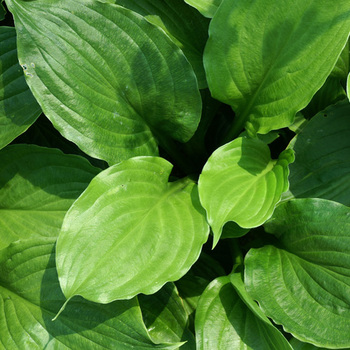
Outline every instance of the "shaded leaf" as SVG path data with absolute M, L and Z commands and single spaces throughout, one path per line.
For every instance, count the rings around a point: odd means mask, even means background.
M 33 350 L 52 349 L 116 349 L 120 350 L 143 349 L 176 349 L 177 345 L 155 345 L 151 340 L 143 323 L 141 313 L 136 299 L 115 302 L 108 305 L 102 305 L 89 302 L 81 298 L 74 298 L 56 322 L 51 320 L 65 299 L 60 289 L 55 266 L 54 248 L 55 238 L 43 238 L 16 242 L 0 252 L 0 343 L 3 349 Z
M 1 26 L 0 29 L 0 115 L 0 149 L 7 145 L 18 136 L 27 130 L 27 129 L 37 118 L 40 114 L 41 110 L 28 87 L 23 76 L 23 71 L 18 62 L 16 46 L 16 30 L 12 27 Z M 0 2 L 0 18 L 2 6 Z
M 173 138 L 182 142 L 187 141 L 194 133 L 198 125 L 201 112 L 201 103 L 196 78 L 192 68 L 181 51 L 162 30 L 151 24 L 145 19 L 132 11 L 113 4 L 94 1 L 50 1 L 42 0 L 30 1 L 8 0 L 8 6 L 14 16 L 18 35 L 18 51 L 19 59 L 25 71 L 27 82 L 46 115 L 63 136 L 74 142 L 87 154 L 113 164 L 133 156 L 158 154 L 158 138 Z
M 251 134 L 264 133 L 290 125 L 293 121 L 296 112 L 305 107 L 330 74 L 348 38 L 350 30 L 350 16 L 348 0 L 337 1 L 337 7 L 330 0 L 299 0 L 295 1 L 283 0 L 266 1 L 262 0 L 224 0 L 212 19 L 209 30 L 209 38 L 204 55 L 204 63 L 209 87 L 214 97 L 232 106 L 237 115 L 232 128 L 226 137 L 227 142 L 238 135 L 244 125 Z
M 130 9 L 144 16 L 147 20 L 163 29 L 173 41 L 183 52 L 191 64 L 196 74 L 200 89 L 207 87 L 206 79 L 202 59 L 204 49 L 208 36 L 208 29 L 209 21 L 204 18 L 196 10 L 189 6 L 182 0 L 165 1 L 161 0 L 115 0 L 115 3 Z
M 262 315 L 258 317 L 252 312 L 242 300 L 231 283 L 230 277 L 220 277 L 213 281 L 207 288 L 200 299 L 196 314 L 196 338 L 198 350 L 208 350 L 217 349 L 224 350 L 239 349 L 270 350 L 274 349 L 279 350 L 292 349 L 286 340 L 278 330 Z
M 69 208 L 76 199 L 85 189 L 93 177 L 98 174 L 99 169 L 93 167 L 84 159 L 77 156 L 67 155 L 56 149 L 51 149 L 30 145 L 10 145 L 0 151 L 0 249 L 6 246 L 13 241 L 33 237 L 57 237 L 63 221 L 64 216 Z
M 284 199 L 297 198 L 323 198 L 333 200 L 342 203 L 346 205 L 350 205 L 350 186 L 349 188 L 350 174 L 350 105 L 348 101 L 343 101 L 331 106 L 311 119 L 303 129 L 291 142 L 291 146 L 295 153 L 295 162 L 290 165 L 290 174 L 289 178 L 290 186 L 289 191 L 284 195 Z
M 314 346 L 314 345 L 308 343 L 304 343 L 300 341 L 295 338 L 292 338 L 290 342 L 294 350 L 327 350 L 327 348 L 322 347 L 322 348 Z M 349 348 L 345 349 L 342 350 L 349 350 Z
M 288 164 L 293 161 L 293 153 L 288 150 L 281 153 L 278 160 L 272 160 L 268 146 L 262 141 L 258 139 L 239 138 L 217 149 L 211 156 L 204 167 L 199 179 L 199 191 L 201 203 L 207 212 L 208 220 L 214 234 L 214 246 L 219 239 L 225 222 L 233 221 L 243 228 L 251 228 L 259 226 L 263 223 L 272 215 L 275 205 L 280 199 L 281 195 L 288 187 Z
M 347 75 L 350 69 L 350 61 L 349 63 L 350 57 L 350 53 L 349 40 L 348 40 L 336 64 L 332 71 L 330 76 L 336 78 L 341 79 L 342 81 L 346 80 Z
M 253 299 L 257 300 L 263 312 L 299 340 L 323 347 L 342 348 L 350 346 L 350 335 L 348 331 L 350 323 L 350 208 L 338 203 L 322 199 L 295 199 L 281 204 L 277 207 L 273 216 L 265 225 L 266 230 L 276 236 L 278 241 L 275 245 L 271 245 L 258 249 L 251 249 L 245 259 L 245 282 L 247 290 Z
M 61 288 L 68 299 L 75 295 L 81 295 L 89 300 L 105 303 L 118 299 L 128 299 L 139 293 L 151 294 L 157 291 L 167 282 L 177 280 L 187 272 L 199 256 L 202 246 L 207 239 L 209 231 L 202 208 L 200 207 L 196 185 L 188 179 L 167 183 L 172 166 L 165 159 L 153 157 L 135 157 L 107 169 L 94 178 L 86 190 L 72 206 L 65 217 L 57 245 L 57 265 Z

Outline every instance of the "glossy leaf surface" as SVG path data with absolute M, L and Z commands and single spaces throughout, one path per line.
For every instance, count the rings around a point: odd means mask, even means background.
M 183 52 L 195 71 L 200 88 L 205 88 L 207 86 L 202 57 L 204 49 L 208 36 L 208 27 L 209 21 L 204 18 L 196 10 L 189 6 L 182 0 L 165 1 L 161 0 L 115 0 L 115 3 L 130 9 L 145 17 L 148 21 L 162 28 L 169 36 L 172 40 Z
M 57 244 L 57 266 L 61 287 L 67 299 L 78 294 L 89 300 L 105 303 L 118 299 L 128 299 L 139 293 L 150 294 L 159 290 L 166 282 L 176 280 L 183 276 L 197 259 L 208 236 L 209 230 L 203 211 L 200 205 L 196 185 L 188 179 L 167 183 L 172 166 L 165 159 L 154 157 L 136 157 L 118 164 L 102 172 L 94 178 L 86 190 L 67 212 Z
M 214 349 L 227 350 L 231 349 L 264 350 L 290 350 L 292 349 L 286 340 L 278 330 L 269 322 L 267 318 L 262 316 L 258 317 L 250 310 L 240 297 L 232 285 L 229 277 L 220 277 L 213 281 L 207 288 L 200 299 L 196 314 L 196 337 L 198 350 L 210 350 Z
M 212 18 L 220 5 L 222 1 L 223 0 L 185 0 L 185 2 L 194 7 L 204 16 L 210 18 Z
M 16 33 L 15 29 L 11 27 L 1 26 L 0 29 L 0 127 L 0 149 L 8 144 L 27 129 L 36 119 L 40 115 L 41 110 L 34 98 L 25 81 L 22 69 L 18 62 L 16 44 Z M 0 9 L 3 7 L 0 2 Z
M 55 267 L 54 248 L 55 238 L 42 238 L 23 241 L 14 243 L 0 252 L 0 345 L 2 349 L 34 350 L 51 349 L 63 350 L 90 349 L 116 349 L 120 350 L 143 349 L 176 349 L 177 345 L 157 345 L 152 342 L 143 323 L 141 313 L 136 299 L 115 302 L 108 305 L 102 305 L 89 302 L 81 298 L 75 298 L 56 321 L 51 320 L 65 299 L 60 289 Z
M 236 114 L 235 125 L 227 137 L 235 137 L 244 126 L 252 133 L 264 133 L 290 125 L 293 121 L 296 112 L 305 107 L 317 90 L 321 87 L 332 70 L 347 41 L 350 30 L 350 13 L 348 0 L 337 1 L 337 6 L 330 0 L 300 0 L 296 1 L 282 0 L 267 1 L 263 0 L 224 0 L 212 20 L 209 31 L 209 37 L 204 56 L 204 62 L 209 87 L 214 97 L 232 106 Z
M 51 149 L 30 145 L 10 145 L 0 151 L 0 233 L 0 249 L 6 246 L 13 241 L 35 237 L 57 237 L 63 221 L 64 216 L 69 208 L 76 199 L 85 189 L 93 177 L 98 174 L 99 170 L 90 165 L 85 159 L 77 156 L 67 155 L 56 149 Z
M 349 151 L 350 147 L 350 105 L 348 101 L 344 101 L 330 107 L 316 115 L 291 142 L 291 146 L 295 152 L 295 162 L 290 165 L 290 188 L 288 193 L 284 195 L 284 199 L 293 198 L 321 198 L 333 200 L 349 206 L 350 204 L 350 155 Z
M 138 155 L 158 155 L 158 138 L 173 138 L 182 142 L 187 141 L 194 133 L 198 125 L 201 112 L 201 102 L 195 75 L 185 56 L 163 31 L 132 11 L 113 4 L 96 1 L 50 1 L 40 0 L 32 1 L 8 0 L 8 5 L 15 19 L 18 36 L 18 54 L 20 62 L 25 71 L 27 82 L 46 115 L 64 136 L 75 143 L 85 152 L 91 156 L 105 160 L 110 164 Z
M 338 203 L 322 199 L 296 199 L 280 204 L 277 208 L 273 216 L 265 225 L 267 231 L 274 234 L 278 240 L 277 245 L 269 245 L 259 249 L 251 249 L 245 259 L 245 281 L 247 290 L 253 299 L 257 300 L 265 314 L 299 340 L 311 343 L 317 346 L 335 348 L 345 348 L 350 346 L 350 335 L 348 331 L 350 323 L 350 208 Z
M 225 222 L 233 221 L 243 228 L 250 228 L 259 226 L 263 223 L 272 215 L 275 205 L 280 199 L 282 193 L 288 189 L 288 164 L 293 161 L 293 154 L 290 150 L 282 152 L 278 160 L 272 160 L 268 146 L 262 141 L 256 139 L 238 138 L 233 141 L 217 149 L 211 156 L 204 167 L 199 179 L 199 191 L 201 203 L 207 212 L 208 220 L 214 234 L 214 245 L 219 240 Z

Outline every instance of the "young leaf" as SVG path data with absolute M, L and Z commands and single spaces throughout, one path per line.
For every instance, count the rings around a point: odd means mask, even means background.
M 216 150 L 211 156 L 204 167 L 199 179 L 199 191 L 201 203 L 207 212 L 208 220 L 214 234 L 214 245 L 218 242 L 225 222 L 233 221 L 243 228 L 251 228 L 259 226 L 267 220 L 272 214 L 276 204 L 280 199 L 282 193 L 288 189 L 288 164 L 292 162 L 294 158 L 293 153 L 289 150 L 282 152 L 277 160 L 272 160 L 268 146 L 258 139 L 252 139 L 240 137 Z
M 195 349 L 195 341 L 193 335 L 188 329 L 188 315 L 185 309 L 176 287 L 173 283 L 168 283 L 156 293 L 152 295 L 144 295 L 140 294 L 138 297 L 145 324 L 153 341 L 160 343 L 175 343 L 186 342 L 181 348 L 181 350 L 191 349 Z
M 258 316 L 250 310 L 237 293 L 230 280 L 230 277 L 220 277 L 213 281 L 207 288 L 200 299 L 196 314 L 196 337 L 198 350 L 208 350 L 217 349 L 224 350 L 239 349 L 264 350 L 291 350 L 291 347 L 283 336 L 269 321 L 266 317 Z
M 267 231 L 276 235 L 278 239 L 278 244 L 250 250 L 245 259 L 245 282 L 247 290 L 253 299 L 257 300 L 264 313 L 278 324 L 283 325 L 284 329 L 300 340 L 322 347 L 339 348 L 350 347 L 350 335 L 348 331 L 350 323 L 350 208 L 338 203 L 322 199 L 297 199 L 282 203 L 278 206 L 273 216 L 265 225 Z
M 18 63 L 16 45 L 16 30 L 12 27 L 1 26 L 0 29 L 0 115 L 0 149 L 8 144 L 27 129 L 37 118 L 40 114 L 41 110 L 28 87 L 24 78 L 22 69 Z M 0 2 L 0 11 L 2 6 Z
M 333 1 L 325 0 L 275 0 L 271 1 L 261 0 L 224 0 L 212 20 L 209 29 L 209 37 L 204 56 L 204 64 L 207 74 L 208 85 L 214 97 L 232 106 L 237 115 L 234 124 L 227 137 L 228 141 L 237 135 L 245 125 L 251 134 L 264 133 L 290 125 L 297 111 L 305 107 L 319 88 L 321 87 L 332 70 L 348 38 L 350 30 L 350 16 L 348 0 L 340 0 L 335 7 Z
M 212 18 L 220 5 L 222 1 L 223 0 L 185 0 L 185 2 L 197 9 L 203 16 L 210 18 Z
M 64 297 L 60 289 L 55 267 L 54 248 L 55 238 L 42 238 L 16 242 L 0 252 L 0 345 L 2 349 L 30 350 L 55 349 L 116 349 L 121 350 L 144 349 L 176 349 L 178 344 L 164 344 L 157 345 L 152 342 L 143 323 L 141 313 L 136 299 L 115 302 L 108 305 L 102 305 L 89 302 L 81 298 L 75 298 L 56 321 L 52 322 L 52 318 L 64 301 Z
M 138 13 L 146 18 L 150 22 L 158 26 L 164 30 L 178 47 L 181 49 L 191 64 L 196 74 L 198 82 L 200 88 L 206 88 L 207 86 L 202 57 L 204 49 L 208 36 L 208 27 L 209 21 L 199 14 L 196 10 L 189 6 L 182 0 L 165 1 L 161 0 L 115 0 L 116 4 L 123 6 Z
M 191 66 L 181 51 L 163 31 L 132 11 L 113 4 L 96 1 L 52 1 L 40 0 L 32 1 L 8 0 L 8 6 L 14 16 L 18 35 L 18 53 L 20 62 L 24 68 L 28 84 L 46 115 L 64 136 L 75 143 L 87 154 L 113 164 L 133 156 L 144 155 L 158 155 L 157 143 L 159 138 L 173 138 L 184 143 L 192 136 L 198 125 L 201 112 L 201 103 L 196 77 Z
M 57 268 L 62 290 L 68 299 L 75 295 L 80 295 L 89 300 L 104 303 L 119 299 L 128 299 L 140 293 L 151 294 L 157 291 L 168 281 L 175 281 L 184 275 L 197 259 L 209 233 L 203 210 L 200 206 L 196 186 L 189 178 L 168 183 L 168 179 L 172 166 L 165 159 L 154 157 L 136 157 L 120 163 L 100 173 L 90 184 L 86 190 L 72 206 L 65 217 L 57 244 Z
M 51 149 L 30 145 L 10 145 L 0 151 L 0 249 L 19 239 L 26 239 L 32 237 L 57 237 L 63 221 L 64 216 L 71 205 L 83 191 L 94 176 L 98 174 L 99 169 L 93 167 L 84 159 L 78 156 L 66 155 L 56 149 Z
M 291 146 L 295 153 L 295 162 L 290 165 L 290 174 L 289 179 L 290 185 L 289 192 L 284 195 L 284 199 L 293 198 L 321 198 L 333 200 L 346 205 L 350 205 L 350 189 L 349 185 L 350 177 L 350 125 L 349 121 L 350 115 L 350 105 L 348 101 L 344 101 L 328 108 L 311 119 L 303 129 L 291 142 Z

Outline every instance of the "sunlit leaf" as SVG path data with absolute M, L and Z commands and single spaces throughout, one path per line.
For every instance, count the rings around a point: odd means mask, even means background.
M 33 237 L 57 237 L 63 221 L 64 216 L 69 208 L 76 199 L 85 189 L 93 177 L 98 174 L 99 169 L 93 167 L 84 159 L 78 156 L 66 155 L 56 149 L 51 149 L 30 145 L 10 145 L 0 151 L 0 249 L 6 246 L 13 241 Z
M 210 18 L 212 18 L 220 5 L 222 1 L 223 0 L 185 0 L 185 2 L 197 9 L 203 16 Z
M 258 316 L 252 312 L 241 298 L 231 283 L 230 277 L 220 277 L 213 281 L 207 288 L 200 299 L 196 314 L 196 338 L 198 350 L 210 350 L 214 349 L 227 350 L 237 349 L 258 350 L 290 350 L 292 349 L 286 340 L 282 335 L 270 322 L 266 316 L 260 315 Z M 237 284 L 236 279 L 233 283 Z M 242 287 L 238 286 L 242 291 Z
M 8 144 L 27 129 L 36 119 L 40 115 L 41 110 L 28 87 L 25 81 L 22 69 L 18 62 L 16 44 L 16 30 L 12 27 L 1 26 L 0 29 L 0 126 L 0 149 Z M 0 2 L 0 13 L 2 6 Z
M 266 230 L 276 236 L 279 241 L 274 245 L 269 245 L 262 248 L 250 250 L 245 259 L 245 282 L 247 290 L 253 299 L 257 300 L 264 313 L 276 323 L 282 325 L 285 330 L 301 341 L 308 342 L 320 347 L 341 348 L 350 347 L 350 335 L 348 331 L 350 324 L 350 208 L 338 203 L 322 199 L 296 199 L 280 204 L 277 208 L 273 216 L 265 225 Z
M 109 163 L 113 164 L 133 156 L 158 154 L 158 143 L 160 139 L 172 138 L 182 142 L 187 141 L 194 133 L 198 125 L 201 112 L 201 104 L 196 77 L 191 66 L 182 52 L 161 29 L 151 24 L 144 18 L 134 12 L 113 4 L 96 1 L 52 1 L 40 0 L 32 1 L 8 0 L 8 6 L 14 16 L 18 38 L 18 54 L 20 62 L 25 71 L 27 82 L 46 115 L 64 136 L 75 143 L 85 152 L 91 156 L 105 160 Z
M 350 30 L 350 13 L 348 0 L 337 1 L 337 6 L 330 0 L 299 0 L 295 1 L 283 0 L 224 0 L 211 21 L 209 32 L 209 39 L 205 50 L 204 62 L 209 87 L 214 97 L 232 106 L 236 114 L 233 127 L 228 132 L 227 141 L 236 136 L 244 126 L 252 133 L 264 133 L 290 125 L 297 111 L 305 107 L 319 88 L 321 87 L 332 70 L 347 41 Z
M 14 243 L 0 252 L 0 345 L 2 349 L 30 350 L 55 349 L 59 350 L 96 349 L 116 349 L 120 350 L 143 349 L 176 349 L 177 345 L 157 345 L 152 342 L 143 323 L 141 313 L 136 299 L 115 302 L 108 305 L 102 305 L 89 302 L 80 297 L 71 301 L 59 318 L 53 323 L 52 319 L 65 299 L 60 289 L 55 266 L 54 247 L 55 239 L 43 238 L 23 241 Z
M 251 228 L 259 226 L 267 220 L 272 214 L 276 204 L 280 199 L 281 195 L 288 187 L 288 164 L 293 161 L 293 154 L 290 150 L 282 152 L 278 160 L 272 160 L 268 146 L 258 139 L 239 138 L 221 147 L 214 152 L 205 165 L 199 179 L 199 191 L 201 203 L 207 212 L 208 220 L 214 234 L 214 246 L 219 239 L 225 222 L 233 221 L 243 228 Z
M 86 190 L 72 206 L 65 217 L 57 245 L 57 266 L 61 287 L 67 299 L 80 294 L 88 300 L 105 303 L 118 299 L 128 299 L 139 293 L 151 294 L 157 291 L 167 282 L 176 280 L 184 275 L 198 258 L 203 244 L 207 240 L 209 229 L 199 201 L 196 184 L 188 178 L 168 183 L 168 179 L 172 166 L 165 159 L 154 157 L 136 157 L 113 166 L 102 172 L 94 178 Z

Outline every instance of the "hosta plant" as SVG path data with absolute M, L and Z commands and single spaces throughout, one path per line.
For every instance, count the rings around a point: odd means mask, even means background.
M 123 350 L 160 349 L 209 350 L 249 349 L 257 350 L 350 349 L 350 82 L 349 55 L 350 7 L 347 0 L 242 0 L 0 0 L 0 350 L 55 349 L 112 349 Z

